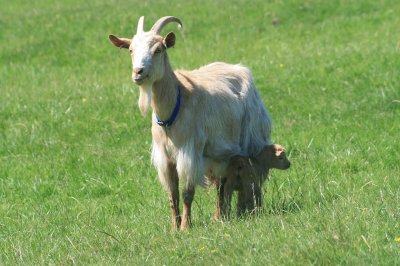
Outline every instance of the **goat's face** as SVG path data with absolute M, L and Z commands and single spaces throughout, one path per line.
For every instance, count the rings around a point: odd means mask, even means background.
M 285 149 L 282 145 L 276 144 L 272 144 L 274 145 L 268 145 L 260 154 L 263 158 L 263 160 L 268 160 L 268 163 L 271 168 L 282 169 L 280 170 L 285 170 L 289 168 L 291 164 L 286 155 Z
M 168 33 L 165 37 L 160 36 L 159 33 L 164 25 L 173 21 L 181 24 L 180 20 L 174 17 L 163 17 L 156 22 L 150 31 L 146 32 L 143 31 L 143 16 L 139 20 L 137 32 L 132 39 L 120 38 L 114 35 L 109 35 L 110 41 L 117 47 L 129 49 L 132 61 L 132 79 L 136 84 L 141 85 L 151 84 L 159 80 L 164 76 L 165 68 L 165 61 L 167 58 L 166 49 L 175 45 L 175 34 L 172 32 Z
M 167 56 L 166 53 L 166 49 L 173 46 L 175 41 L 175 36 L 172 32 L 167 34 L 165 38 L 162 37 L 151 32 L 139 34 L 134 36 L 129 47 L 132 61 L 132 79 L 136 84 L 140 85 L 144 83 L 153 83 L 159 80 L 164 76 L 165 62 Z

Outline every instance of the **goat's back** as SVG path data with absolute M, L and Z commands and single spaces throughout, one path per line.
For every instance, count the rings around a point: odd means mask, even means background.
M 259 153 L 264 146 L 270 143 L 271 123 L 270 117 L 255 86 L 250 70 L 242 65 L 235 65 L 217 62 L 202 67 L 196 70 L 190 71 L 177 71 L 178 77 L 181 76 L 180 80 L 193 94 L 197 94 L 197 97 L 190 97 L 197 102 L 190 104 L 195 105 L 200 102 L 206 106 L 207 110 L 203 110 L 208 117 L 204 117 L 205 120 L 209 120 L 210 130 L 218 135 L 215 131 L 218 125 L 222 125 L 221 131 L 238 131 L 233 133 L 231 137 L 239 137 L 238 142 L 239 146 L 232 145 L 232 142 L 227 142 L 223 145 L 223 140 L 220 144 L 211 141 L 205 150 L 206 156 L 223 158 L 227 158 L 236 154 L 241 154 L 247 156 L 253 156 Z M 215 148 L 210 148 L 211 144 Z M 219 148 L 223 150 L 215 150 Z

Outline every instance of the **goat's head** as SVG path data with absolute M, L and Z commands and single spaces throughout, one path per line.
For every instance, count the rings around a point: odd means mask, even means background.
M 156 81 L 160 80 L 164 75 L 164 63 L 166 59 L 166 49 L 175 45 L 175 35 L 172 31 L 163 38 L 160 34 L 162 28 L 167 24 L 171 22 L 177 22 L 182 28 L 182 23 L 178 18 L 171 16 L 162 17 L 154 24 L 150 31 L 146 32 L 144 30 L 144 17 L 142 16 L 139 20 L 136 33 L 132 39 L 124 38 L 120 38 L 114 35 L 109 35 L 110 40 L 116 47 L 128 49 L 131 54 L 133 71 L 132 72 L 132 80 L 138 85 L 151 86 Z
M 260 153 L 257 157 L 262 161 L 267 162 L 270 167 L 278 169 L 285 170 L 289 168 L 291 164 L 288 158 L 287 158 L 285 149 L 282 145 L 278 144 L 273 144 L 265 147 Z

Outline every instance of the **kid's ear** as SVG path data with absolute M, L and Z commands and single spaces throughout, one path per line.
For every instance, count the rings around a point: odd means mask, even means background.
M 129 48 L 130 44 L 131 44 L 131 40 L 127 38 L 120 38 L 112 34 L 109 35 L 109 40 L 111 41 L 114 46 L 121 48 L 125 48 L 125 49 Z
M 285 152 L 285 148 L 282 145 L 278 144 L 274 144 L 273 147 L 275 153 L 275 157 L 276 155 L 277 157 L 281 155 L 281 154 Z
M 176 37 L 174 33 L 172 32 L 170 32 L 164 37 L 163 42 L 164 46 L 167 48 L 173 47 L 175 43 Z

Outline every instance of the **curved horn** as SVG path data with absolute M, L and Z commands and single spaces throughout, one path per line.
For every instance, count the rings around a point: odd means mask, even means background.
M 141 16 L 139 19 L 137 27 L 137 33 L 143 33 L 144 31 L 144 16 Z
M 182 22 L 177 17 L 171 16 L 167 16 L 160 18 L 153 26 L 150 31 L 156 32 L 154 33 L 159 34 L 163 27 L 167 24 L 171 22 L 176 22 L 181 26 L 179 27 L 183 27 L 182 24 Z

